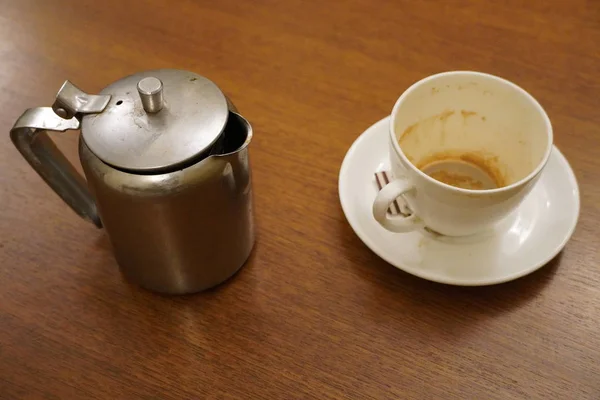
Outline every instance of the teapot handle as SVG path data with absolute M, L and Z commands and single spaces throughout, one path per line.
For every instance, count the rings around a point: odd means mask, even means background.
M 74 116 L 69 119 L 64 119 L 57 115 L 51 107 L 40 107 L 26 110 L 17 120 L 10 132 L 11 140 L 24 158 L 52 189 L 81 217 L 92 222 L 98 227 L 102 227 L 94 199 L 88 189 L 84 179 L 67 159 L 59 150 L 50 138 L 46 131 L 62 131 L 79 129 L 80 121 Z
M 99 113 L 103 111 L 110 100 L 111 95 L 91 95 L 84 92 L 70 82 L 65 81 L 57 94 L 53 106 L 28 109 L 18 118 L 10 132 L 12 142 L 26 160 L 51 188 L 81 217 L 92 222 L 98 227 L 102 226 L 95 202 L 83 178 L 53 143 L 46 131 L 62 131 L 79 129 L 81 114 Z

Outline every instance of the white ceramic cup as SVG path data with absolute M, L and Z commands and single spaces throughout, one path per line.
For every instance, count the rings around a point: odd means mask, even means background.
M 491 228 L 508 215 L 518 206 L 537 181 L 551 153 L 553 137 L 551 122 L 541 105 L 527 92 L 513 83 L 489 74 L 466 71 L 454 71 L 433 75 L 415 83 L 402 94 L 395 104 L 391 116 L 389 134 L 390 160 L 395 179 L 379 191 L 373 205 L 373 215 L 382 226 L 392 232 L 405 232 L 426 227 L 442 235 L 463 236 L 481 233 Z M 412 212 L 410 217 L 394 216 L 387 213 L 388 207 L 399 195 L 405 199 Z

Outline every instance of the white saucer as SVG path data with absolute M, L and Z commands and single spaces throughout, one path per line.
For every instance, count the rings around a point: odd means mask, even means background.
M 561 251 L 573 233 L 578 219 L 580 206 L 579 189 L 572 169 L 556 146 L 539 181 L 517 210 L 498 225 L 492 234 L 479 237 L 475 240 L 454 239 L 446 237 L 438 238 L 424 231 L 405 233 L 391 233 L 379 225 L 372 216 L 372 206 L 377 190 L 374 172 L 389 169 L 388 150 L 388 134 L 389 116 L 369 128 L 356 140 L 348 151 L 342 164 L 339 177 L 339 196 L 344 213 L 354 231 L 369 248 L 387 262 L 406 272 L 431 281 L 456 285 L 472 286 L 496 284 L 516 279 L 532 272 L 545 265 Z

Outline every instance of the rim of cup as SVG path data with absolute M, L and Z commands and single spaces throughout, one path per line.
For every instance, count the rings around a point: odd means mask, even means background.
M 508 191 L 524 184 L 532 179 L 539 174 L 546 164 L 552 151 L 553 143 L 553 130 L 551 122 L 546 112 L 539 102 L 528 92 L 524 89 L 516 84 L 504 78 L 492 74 L 474 71 L 461 70 L 437 73 L 428 76 L 415 82 L 403 92 L 394 105 L 391 115 L 389 130 L 390 137 L 396 154 L 420 176 L 431 183 L 456 192 L 474 195 L 486 195 Z M 533 171 L 526 176 L 515 182 L 509 185 L 498 188 L 481 190 L 460 188 L 436 180 L 423 172 L 410 162 L 400 147 L 395 132 L 395 117 L 406 98 L 414 92 L 418 86 L 438 78 L 451 75 L 474 75 L 498 81 L 510 87 L 526 97 L 534 106 L 538 112 L 542 115 L 546 128 L 547 138 L 547 142 L 544 156 Z

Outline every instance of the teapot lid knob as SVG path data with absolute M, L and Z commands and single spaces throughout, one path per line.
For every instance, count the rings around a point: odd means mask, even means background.
M 163 89 L 162 81 L 156 77 L 150 76 L 151 77 L 146 77 L 140 80 L 137 85 L 137 89 L 142 103 L 143 109 L 148 113 L 155 113 L 161 110 L 164 104 Z

